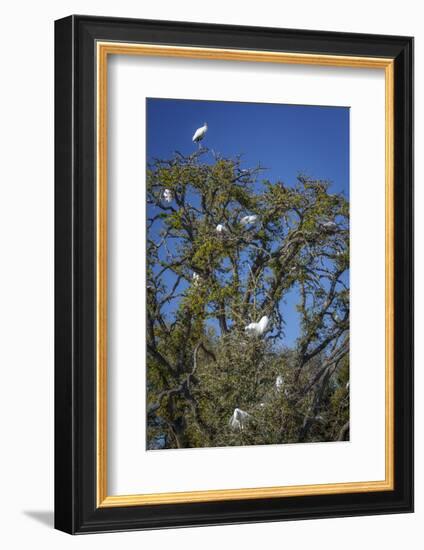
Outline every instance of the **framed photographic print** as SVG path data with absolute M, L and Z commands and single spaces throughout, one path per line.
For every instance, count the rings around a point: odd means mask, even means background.
M 77 16 L 55 21 L 55 317 L 55 527 L 72 534 L 124 530 L 404 512 L 413 510 L 413 221 L 412 217 L 413 169 L 413 38 Z

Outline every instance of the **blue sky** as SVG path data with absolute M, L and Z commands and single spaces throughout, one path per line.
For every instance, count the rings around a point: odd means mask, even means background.
M 208 130 L 203 145 L 229 158 L 241 154 L 243 166 L 253 167 L 259 164 L 267 169 L 262 176 L 272 181 L 281 180 L 287 185 L 295 185 L 296 177 L 300 172 L 318 179 L 324 179 L 332 181 L 330 192 L 344 194 L 348 199 L 349 193 L 349 108 L 276 104 L 245 103 L 148 98 L 147 103 L 147 158 L 170 159 L 176 150 L 188 156 L 197 146 L 191 141 L 194 130 L 208 122 Z M 294 291 L 290 293 L 282 307 L 286 321 L 285 334 L 285 345 L 292 345 L 298 334 L 298 321 L 295 309 L 298 294 Z

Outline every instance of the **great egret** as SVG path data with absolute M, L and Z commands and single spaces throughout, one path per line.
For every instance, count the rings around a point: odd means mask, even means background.
M 216 227 L 216 231 L 219 233 L 221 233 L 227 230 L 226 229 L 226 228 L 224 224 L 218 224 Z
M 199 149 L 200 147 L 200 142 L 204 137 L 208 129 L 207 123 L 205 121 L 204 125 L 196 130 L 192 138 L 192 141 L 199 144 Z
M 243 430 L 251 416 L 250 414 L 238 408 L 235 408 L 232 416 L 229 422 L 230 427 L 234 430 Z
M 259 336 L 263 335 L 267 328 L 269 323 L 269 319 L 266 315 L 261 318 L 259 322 L 253 322 L 248 325 L 245 327 L 245 331 L 249 333 L 254 335 Z
M 258 216 L 256 215 L 248 215 L 241 218 L 240 222 L 242 225 L 246 225 L 255 223 L 257 220 Z
M 194 272 L 193 271 L 192 278 L 193 283 L 196 287 L 199 284 L 200 280 L 200 275 L 198 273 Z
M 276 379 L 275 384 L 277 391 L 281 391 L 281 389 L 283 385 L 283 377 L 280 375 L 278 375 Z
M 172 202 L 173 198 L 173 194 L 171 190 L 169 189 L 165 189 L 163 193 L 163 197 L 165 201 L 169 203 Z

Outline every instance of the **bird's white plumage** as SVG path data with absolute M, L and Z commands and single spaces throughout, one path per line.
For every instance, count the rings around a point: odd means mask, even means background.
M 219 233 L 221 233 L 227 230 L 226 229 L 226 228 L 224 224 L 218 224 L 216 227 L 216 231 Z
M 277 391 L 280 391 L 283 385 L 283 377 L 280 375 L 278 375 L 276 379 L 275 384 Z
M 230 419 L 229 426 L 234 430 L 243 430 L 245 427 L 251 415 L 245 411 L 242 410 L 238 408 L 235 408 L 233 414 Z
M 245 331 L 253 335 L 260 336 L 264 334 L 268 326 L 269 323 L 269 319 L 266 315 L 261 318 L 259 322 L 253 322 L 248 325 L 245 327 Z
M 258 216 L 256 215 L 248 215 L 241 218 L 240 222 L 242 225 L 246 225 L 255 223 L 257 220 Z
M 205 122 L 203 126 L 198 128 L 195 132 L 192 138 L 193 143 L 194 142 L 198 142 L 201 141 L 204 137 L 208 129 L 207 123 Z
M 199 273 L 193 272 L 192 276 L 192 280 L 194 285 L 198 285 L 200 281 L 200 275 L 198 274 Z
M 173 194 L 171 190 L 169 189 L 165 189 L 163 193 L 163 197 L 165 201 L 169 203 L 172 202 L 173 198 Z

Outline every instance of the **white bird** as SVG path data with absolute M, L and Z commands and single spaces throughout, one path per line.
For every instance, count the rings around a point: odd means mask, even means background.
M 172 202 L 173 198 L 173 194 L 171 190 L 169 189 L 165 189 L 163 193 L 163 197 L 165 201 L 169 203 Z
M 327 230 L 332 231 L 336 229 L 337 227 L 336 223 L 332 221 L 328 221 L 323 223 L 322 222 L 322 227 Z
M 234 430 L 243 430 L 251 416 L 250 414 L 238 408 L 235 408 L 232 416 L 229 422 L 230 427 Z
M 278 375 L 276 379 L 275 384 L 277 391 L 280 391 L 283 385 L 283 377 L 280 375 Z
M 200 280 L 200 275 L 198 273 L 194 272 L 193 271 L 192 278 L 193 283 L 196 287 L 199 284 Z
M 256 215 L 248 215 L 241 218 L 240 222 L 242 225 L 246 225 L 255 223 L 257 220 L 258 216 Z
M 253 322 L 248 325 L 245 327 L 245 331 L 249 333 L 254 335 L 259 336 L 263 335 L 267 328 L 269 323 L 269 319 L 266 315 L 261 318 L 259 322 Z
M 207 123 L 205 122 L 203 126 L 198 128 L 195 132 L 192 138 L 192 141 L 195 143 L 199 143 L 199 148 L 200 146 L 200 142 L 204 137 L 208 129 Z
M 224 224 L 218 224 L 216 227 L 216 231 L 219 233 L 221 233 L 227 230 L 226 229 L 226 228 Z

